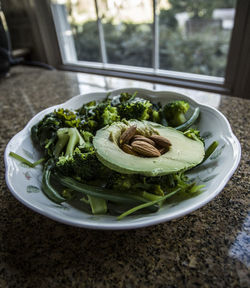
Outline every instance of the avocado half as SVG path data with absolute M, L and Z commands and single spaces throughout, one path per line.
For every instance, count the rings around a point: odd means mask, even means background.
M 93 144 L 96 150 L 99 161 L 109 168 L 123 174 L 139 174 L 147 176 L 161 176 L 187 170 L 199 164 L 203 159 L 205 154 L 204 145 L 201 141 L 188 138 L 181 132 L 169 127 L 165 127 L 156 123 L 147 121 L 129 120 L 131 121 L 120 122 L 116 122 L 97 131 L 96 135 L 93 140 Z M 172 144 L 169 151 L 159 157 L 148 158 L 131 155 L 124 152 L 118 145 L 120 136 L 123 131 L 133 125 L 135 125 L 140 133 L 146 136 L 157 134 L 167 138 Z

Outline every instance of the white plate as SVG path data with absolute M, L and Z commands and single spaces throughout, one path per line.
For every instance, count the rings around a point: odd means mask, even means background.
M 110 91 L 112 96 L 118 95 L 122 92 L 133 92 L 138 91 L 138 95 L 156 102 L 160 102 L 163 104 L 171 100 L 182 99 L 186 100 L 190 103 L 191 108 L 199 106 L 201 111 L 200 119 L 196 126 L 201 132 L 201 136 L 205 136 L 206 140 L 206 148 L 215 140 L 219 141 L 219 146 L 212 156 L 203 164 L 193 170 L 189 177 L 197 179 L 198 183 L 206 185 L 204 192 L 197 196 L 177 203 L 170 203 L 165 205 L 156 213 L 129 216 L 120 221 L 116 221 L 116 217 L 108 215 L 98 216 L 94 216 L 65 203 L 58 205 L 50 201 L 41 191 L 41 183 L 42 167 L 29 168 L 8 155 L 10 151 L 17 153 L 33 161 L 38 160 L 41 156 L 37 150 L 33 147 L 30 137 L 30 131 L 32 126 L 44 117 L 44 115 L 59 107 L 71 109 L 75 109 L 95 98 L 97 100 L 106 97 L 107 92 L 91 93 L 77 96 L 62 104 L 45 109 L 32 118 L 23 130 L 13 137 L 8 144 L 5 151 L 6 182 L 10 190 L 15 197 L 26 206 L 39 213 L 57 221 L 74 226 L 96 229 L 116 230 L 123 229 L 133 229 L 153 225 L 183 216 L 201 207 L 210 201 L 220 193 L 236 169 L 239 163 L 241 154 L 241 148 L 239 142 L 233 133 L 228 121 L 220 112 L 213 108 L 198 103 L 186 96 L 173 92 L 168 92 L 164 91 L 158 92 L 136 88 L 129 88 Z

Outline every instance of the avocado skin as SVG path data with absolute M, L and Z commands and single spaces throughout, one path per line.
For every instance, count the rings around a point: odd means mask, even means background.
M 161 176 L 175 173 L 187 170 L 201 163 L 204 157 L 205 153 L 204 145 L 201 141 L 188 138 L 181 132 L 169 127 L 165 127 L 159 124 L 153 122 L 147 121 L 130 120 L 125 122 L 116 122 L 97 131 L 96 135 L 93 140 L 93 144 L 96 150 L 97 156 L 100 162 L 109 168 L 120 173 L 127 174 L 138 174 L 146 176 Z M 140 157 L 128 154 L 121 150 L 118 143 L 121 132 L 132 125 L 136 126 L 138 130 L 143 131 L 148 135 L 157 134 L 167 138 L 172 144 L 169 151 L 159 157 L 148 158 Z

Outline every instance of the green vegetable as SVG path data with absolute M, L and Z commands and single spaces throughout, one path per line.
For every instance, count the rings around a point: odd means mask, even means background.
M 134 204 L 143 203 L 148 202 L 148 201 L 147 197 L 144 197 L 144 194 L 139 194 L 119 192 L 112 190 L 106 189 L 102 187 L 94 186 L 82 183 L 70 177 L 68 177 L 55 173 L 54 175 L 58 182 L 64 186 L 76 191 L 80 192 L 86 195 L 95 197 L 103 199 L 117 203 Z M 157 195 L 155 199 L 159 199 Z
M 83 180 L 90 180 L 94 178 L 99 173 L 102 168 L 101 164 L 98 160 L 96 156 L 95 151 L 85 153 L 83 149 L 76 148 L 72 156 L 59 156 L 58 161 L 57 160 L 55 169 L 56 169 L 64 175 L 68 176 L 72 176 L 79 177 Z
M 32 163 L 11 151 L 11 156 L 33 168 L 44 161 L 42 184 L 42 189 L 45 195 L 54 202 L 59 204 L 65 201 L 78 200 L 90 206 L 92 214 L 104 214 L 110 212 L 111 206 L 116 205 L 122 210 L 129 209 L 118 217 L 118 220 L 138 210 L 145 209 L 149 212 L 156 212 L 165 200 L 178 192 L 186 192 L 190 197 L 201 190 L 203 186 L 190 181 L 184 174 L 184 170 L 198 164 L 204 156 L 204 142 L 198 130 L 189 127 L 198 119 L 200 109 L 197 107 L 191 117 L 187 120 L 186 115 L 190 105 L 185 101 L 173 101 L 162 107 L 160 103 L 153 103 L 137 96 L 137 93 L 123 93 L 110 99 L 108 95 L 102 102 L 92 101 L 75 110 L 60 108 L 47 115 L 31 128 L 31 137 L 34 143 L 44 154 L 44 158 Z M 117 125 L 125 128 L 133 122 L 138 126 L 140 132 L 143 125 L 146 134 L 156 133 L 161 135 L 158 130 L 167 132 L 163 136 L 170 138 L 172 145 L 169 151 L 160 157 L 168 159 L 166 155 L 172 156 L 167 160 L 171 165 L 165 165 L 163 171 L 161 165 L 152 164 L 152 168 L 144 158 L 136 159 L 132 164 L 117 154 L 117 157 L 113 157 L 117 150 L 107 146 L 105 141 L 112 143 L 109 136 L 116 142 L 120 134 L 115 131 L 109 134 L 104 142 L 102 138 L 97 148 L 96 143 L 97 136 L 103 131 Z M 207 150 L 203 161 L 209 157 L 217 147 L 216 142 L 211 145 Z M 121 163 L 127 169 L 114 171 L 114 167 L 107 164 L 112 160 L 114 164 Z M 137 163 L 144 163 L 141 167 L 145 170 L 148 166 L 149 172 L 142 173 Z M 182 159 L 178 151 L 182 151 L 186 156 Z M 184 138 L 185 145 L 180 144 Z M 170 169 L 166 175 L 166 167 Z M 152 123 L 145 128 L 146 123 Z M 188 150 L 188 156 L 184 153 Z M 103 155 L 107 156 L 104 161 Z M 134 172 L 135 167 L 139 168 Z
M 94 215 L 101 214 L 106 214 L 107 212 L 107 203 L 104 199 L 96 197 L 90 196 L 88 196 L 89 203 L 91 207 L 92 212 Z
M 73 155 L 75 147 L 79 145 L 84 147 L 85 143 L 85 142 L 79 132 L 76 128 L 61 128 L 57 130 L 57 140 L 53 153 L 54 157 L 59 157 L 59 156 L 66 146 L 65 157 L 69 157 Z
M 120 116 L 118 114 L 117 108 L 115 107 L 113 107 L 109 104 L 110 105 L 106 106 L 101 116 L 102 121 L 103 125 L 103 126 L 112 124 L 114 122 L 120 121 Z
M 64 175 L 69 176 L 76 176 L 82 178 L 80 179 L 89 180 L 99 172 L 101 165 L 97 159 L 91 142 L 93 137 L 91 133 L 86 131 L 81 133 L 75 128 L 60 128 L 57 132 L 57 141 L 53 155 L 54 155 L 56 164 L 54 167 Z
M 78 127 L 81 121 L 79 117 L 77 117 L 76 113 L 67 109 L 59 108 L 59 109 L 54 111 L 54 114 L 59 117 L 58 118 L 62 119 L 65 125 L 69 127 Z
M 191 129 L 185 131 L 183 134 L 187 137 L 194 140 L 200 141 L 204 143 L 204 139 L 200 136 L 200 131 L 196 129 L 191 128 Z
M 46 115 L 43 119 L 31 128 L 31 137 L 35 145 L 37 145 L 41 150 L 44 154 L 46 158 L 52 157 L 53 155 L 54 147 L 56 143 L 57 139 L 57 130 L 63 127 L 63 120 L 59 119 L 54 113 L 51 113 Z
M 180 131 L 184 131 L 190 127 L 190 126 L 194 124 L 198 117 L 199 117 L 200 111 L 199 107 L 196 107 L 192 115 L 187 121 L 180 125 L 176 127 L 175 128 L 175 129 Z
M 42 188 L 45 195 L 54 202 L 58 204 L 59 204 L 65 201 L 66 199 L 59 194 L 54 188 L 51 184 L 50 179 L 51 181 L 51 172 L 53 168 L 54 162 L 53 164 L 53 160 L 49 160 L 45 165 L 43 174 L 42 183 Z
M 167 121 L 170 126 L 175 127 L 179 126 L 185 123 L 186 121 L 186 117 L 185 115 L 188 110 L 189 110 L 190 106 L 186 101 L 181 100 L 177 100 L 166 104 L 163 109 L 164 114 Z
M 137 211 L 147 207 L 147 208 L 160 202 L 162 202 L 168 198 L 169 198 L 181 190 L 180 188 L 179 188 L 174 191 L 170 192 L 172 193 L 167 194 L 159 199 L 146 203 L 139 205 L 125 212 L 117 217 L 117 220 L 121 220 L 127 216 Z
M 160 112 L 156 110 L 152 110 L 150 117 L 150 121 L 157 123 L 160 123 L 161 121 L 161 116 Z
M 45 161 L 45 160 L 46 159 L 42 158 L 34 162 L 33 163 L 29 161 L 21 156 L 13 152 L 10 152 L 9 155 L 14 158 L 20 161 L 20 162 L 25 164 L 32 168 L 33 168 Z
M 55 111 L 44 116 L 44 118 L 31 128 L 31 137 L 35 145 L 37 145 L 43 152 L 47 158 L 53 157 L 53 153 L 58 153 L 58 146 L 55 151 L 55 146 L 57 142 L 60 132 L 57 131 L 60 129 L 75 128 L 79 126 L 81 120 L 77 113 L 66 109 L 61 109 L 55 110 Z
M 176 173 L 176 172 L 189 169 L 199 164 L 203 159 L 205 153 L 204 148 L 204 144 L 199 140 L 194 140 L 187 137 L 181 132 L 171 127 L 165 127 L 159 124 L 146 121 L 130 120 L 125 123 L 121 122 L 116 122 L 111 125 L 98 130 L 93 140 L 93 144 L 96 150 L 97 157 L 102 164 L 113 170 L 123 174 L 139 174 L 147 176 L 159 176 Z M 141 133 L 150 133 L 158 134 L 168 139 L 172 144 L 168 152 L 158 157 L 150 157 L 152 158 L 134 156 L 124 152 L 118 144 L 118 140 L 121 134 L 122 129 L 126 129 L 132 126 L 136 126 Z M 110 134 L 113 134 L 113 141 L 110 141 Z
M 218 146 L 219 143 L 216 141 L 215 141 L 206 149 L 204 158 L 203 159 L 202 163 L 208 159 L 212 154 Z
M 123 102 L 117 106 L 117 110 L 118 110 L 120 117 L 120 119 L 124 119 L 128 120 L 133 119 L 142 120 L 146 120 L 150 118 L 150 113 L 152 105 L 149 101 L 141 98 L 136 97 L 132 99 L 132 97 L 128 100 Z
M 111 100 L 107 99 L 106 100 L 102 102 L 97 104 L 94 100 L 84 105 L 78 110 L 79 116 L 81 119 L 81 124 L 80 126 L 82 130 L 87 131 L 94 133 L 99 129 L 116 121 L 120 121 L 120 116 L 118 112 L 117 108 L 111 105 Z

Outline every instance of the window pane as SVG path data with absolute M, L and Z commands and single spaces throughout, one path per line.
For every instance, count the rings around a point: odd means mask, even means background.
M 128 65 L 144 67 L 152 67 L 153 39 L 152 31 L 153 15 L 153 9 L 152 0 L 134 0 L 112 1 L 106 1 L 98 0 L 98 4 L 103 27 L 106 46 L 107 56 L 108 63 Z
M 159 19 L 160 39 L 159 49 L 160 51 L 160 68 L 162 69 L 194 73 L 215 76 L 224 77 L 232 29 L 234 22 L 234 17 L 236 0 L 199 0 L 195 1 L 191 0 L 181 1 L 179 0 L 159 1 L 160 9 Z
M 67 13 L 67 20 L 70 25 L 71 31 L 70 35 L 75 46 L 77 60 L 99 62 L 101 62 L 101 57 L 100 52 L 98 32 L 97 19 L 95 7 L 94 0 L 53 0 L 54 6 L 58 6 L 58 8 L 63 5 Z M 53 11 L 55 8 L 53 6 Z M 66 39 L 70 40 L 69 38 Z
M 61 28 L 59 35 L 64 51 L 63 55 L 69 63 L 75 59 L 84 61 L 101 62 L 142 67 L 157 68 L 174 71 L 200 74 L 212 76 L 224 77 L 232 29 L 234 24 L 234 17 L 236 0 L 127 0 L 50 0 L 65 9 L 57 9 L 66 13 L 58 21 Z M 156 5 L 156 17 L 154 26 L 154 1 Z M 68 25 L 72 31 L 64 31 Z M 75 51 L 70 56 L 70 49 Z M 64 19 L 69 22 L 63 24 Z

